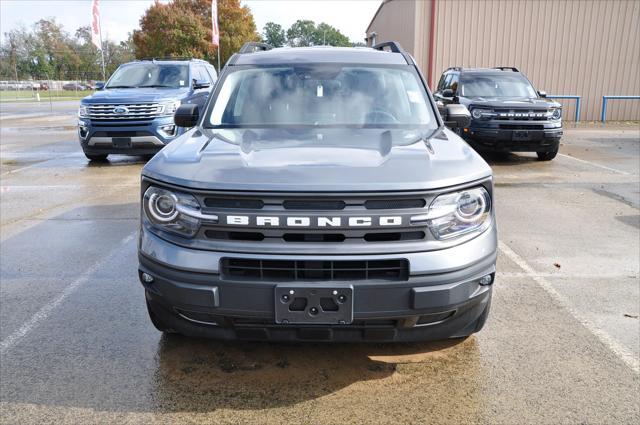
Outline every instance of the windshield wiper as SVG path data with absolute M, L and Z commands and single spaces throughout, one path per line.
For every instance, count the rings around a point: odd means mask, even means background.
M 115 88 L 136 88 L 135 86 L 119 85 L 116 85 L 112 86 L 107 86 L 106 88 L 110 89 Z
M 136 86 L 139 88 L 172 88 L 175 86 L 167 85 L 154 84 L 152 85 L 148 85 Z

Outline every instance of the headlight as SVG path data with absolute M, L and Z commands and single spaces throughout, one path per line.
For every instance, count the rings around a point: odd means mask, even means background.
M 561 108 L 556 108 L 551 110 L 550 119 L 553 120 L 560 120 L 561 118 Z
M 160 114 L 163 116 L 172 116 L 181 104 L 181 101 L 171 101 L 169 102 L 165 102 L 161 103 L 160 108 Z
M 480 119 L 486 116 L 489 116 L 492 112 L 491 110 L 474 108 L 471 113 L 473 118 L 476 119 Z
M 81 117 L 87 117 L 88 115 L 88 109 L 86 105 L 80 105 L 78 112 L 78 116 Z
M 429 207 L 427 224 L 430 230 L 436 239 L 442 240 L 470 233 L 475 231 L 482 232 L 489 226 L 491 217 L 491 200 L 487 191 L 482 187 L 475 188 L 441 195 L 436 198 Z
M 143 198 L 143 208 L 146 216 L 152 224 L 163 230 L 179 234 L 183 236 L 192 237 L 196 234 L 200 226 L 202 215 L 200 212 L 200 206 L 195 198 L 191 195 L 172 191 L 152 186 L 145 191 Z

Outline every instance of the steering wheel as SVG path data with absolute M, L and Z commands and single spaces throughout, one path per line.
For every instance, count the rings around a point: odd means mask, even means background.
M 379 109 L 374 109 L 366 115 L 366 121 L 370 123 L 396 123 L 398 122 L 397 118 L 390 113 L 386 111 Z

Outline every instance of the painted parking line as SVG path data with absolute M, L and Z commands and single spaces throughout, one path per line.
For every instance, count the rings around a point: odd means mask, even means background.
M 567 299 L 562 295 L 541 275 L 537 273 L 526 261 L 503 242 L 499 240 L 499 250 L 524 271 L 525 275 L 533 280 L 543 289 L 575 319 L 579 322 L 602 343 L 636 373 L 640 373 L 640 363 L 638 358 L 601 329 L 589 321 L 582 318 L 575 310 Z
M 126 237 L 117 244 L 116 248 L 100 260 L 96 262 L 65 288 L 59 296 L 48 303 L 39 310 L 27 321 L 23 325 L 0 342 L 0 355 L 6 354 L 13 346 L 19 342 L 42 322 L 46 320 L 56 308 L 60 306 L 64 301 L 80 287 L 89 281 L 90 277 L 109 259 L 136 236 L 137 232 L 134 232 Z
M 581 159 L 568 155 L 559 153 L 558 156 L 571 159 L 576 161 L 596 167 L 616 173 L 624 175 L 632 175 L 632 173 L 631 173 L 602 165 L 597 163 Z

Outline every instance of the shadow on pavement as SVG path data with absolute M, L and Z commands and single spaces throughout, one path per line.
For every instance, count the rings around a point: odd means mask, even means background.
M 196 339 L 173 335 L 163 335 L 158 344 L 158 367 L 155 380 L 154 400 L 158 411 L 185 411 L 208 412 L 220 409 L 253 410 L 293 405 L 305 401 L 320 398 L 359 382 L 378 381 L 393 375 L 401 364 L 420 363 L 432 363 L 442 368 L 442 363 L 460 362 L 473 364 L 478 355 L 475 338 L 419 343 L 389 344 L 279 344 L 240 342 L 224 342 L 212 340 Z M 443 367 L 450 373 L 457 368 Z

